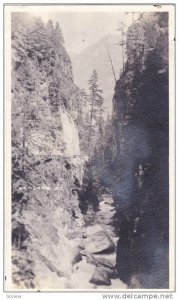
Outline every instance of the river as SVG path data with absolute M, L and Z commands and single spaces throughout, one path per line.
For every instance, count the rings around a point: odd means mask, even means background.
M 102 194 L 102 200 L 99 204 L 99 209 L 96 213 L 92 223 L 86 227 L 83 232 L 83 249 L 81 252 L 82 256 L 82 260 L 78 262 L 74 265 L 74 270 L 71 276 L 70 280 L 73 285 L 77 289 L 126 289 L 127 285 L 118 278 L 117 273 L 115 268 L 116 262 L 116 248 L 118 240 L 118 236 L 116 235 L 114 226 L 113 225 L 113 218 L 116 212 L 112 196 L 109 192 L 108 194 Z

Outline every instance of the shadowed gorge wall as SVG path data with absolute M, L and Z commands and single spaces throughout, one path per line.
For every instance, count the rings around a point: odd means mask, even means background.
M 123 71 L 120 78 L 117 82 L 115 88 L 113 114 L 113 124 L 115 131 L 115 141 L 117 145 L 117 152 L 115 158 L 111 164 L 111 173 L 116 177 L 116 183 L 113 189 L 116 201 L 119 206 L 123 205 L 126 211 L 123 215 L 123 221 L 132 226 L 132 222 L 139 218 L 137 227 L 141 245 L 132 248 L 131 244 L 125 247 L 132 249 L 128 259 L 131 260 L 128 277 L 137 269 L 139 273 L 146 274 L 147 269 L 150 273 L 148 276 L 142 278 L 142 286 L 153 288 L 157 286 L 163 287 L 167 285 L 168 271 L 168 233 L 169 229 L 168 214 L 169 210 L 168 179 L 168 153 L 169 149 L 168 144 L 168 70 L 168 13 L 152 13 L 150 14 L 145 14 L 141 20 L 135 23 L 128 29 L 126 47 L 127 60 Z M 126 226 L 121 225 L 121 236 L 123 236 L 122 230 L 126 233 L 119 243 L 118 252 L 122 251 L 120 246 L 128 243 L 127 238 L 130 231 Z M 119 271 L 122 277 L 122 266 L 120 266 L 120 253 L 118 259 Z M 157 272 L 161 275 L 156 276 Z

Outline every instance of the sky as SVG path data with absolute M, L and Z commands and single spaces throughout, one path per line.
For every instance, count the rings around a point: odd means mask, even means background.
M 123 13 L 115 12 L 62 12 L 51 12 L 36 12 L 32 14 L 41 17 L 44 22 L 47 22 L 50 18 L 54 23 L 54 24 L 58 21 L 62 29 L 65 41 L 65 46 L 67 51 L 71 52 L 78 53 L 82 52 L 85 48 L 87 48 L 91 45 L 96 43 L 100 40 L 105 36 L 109 34 L 120 34 L 117 30 L 121 21 L 125 21 L 128 26 L 131 24 L 131 14 L 127 15 Z

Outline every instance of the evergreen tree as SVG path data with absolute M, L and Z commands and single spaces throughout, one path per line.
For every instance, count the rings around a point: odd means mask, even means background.
M 89 131 L 88 142 L 89 140 L 89 154 L 90 156 L 91 149 L 94 146 L 91 144 L 94 144 L 95 135 L 100 134 L 102 131 L 102 126 L 103 120 L 102 116 L 103 108 L 103 103 L 104 101 L 102 95 L 103 91 L 98 87 L 98 75 L 96 71 L 97 70 L 93 70 L 91 77 L 89 81 L 90 99 L 90 105 L 91 107 L 90 112 Z
M 26 39 L 25 44 L 26 42 L 26 50 L 29 57 L 33 59 L 36 58 L 37 58 L 40 65 L 41 61 L 49 57 L 49 53 L 51 46 L 49 42 L 49 41 L 46 29 L 41 19 L 37 19 L 37 20 L 32 28 L 26 32 Z
M 49 34 L 52 34 L 54 32 L 54 28 L 52 20 L 51 19 L 49 20 L 48 21 L 46 25 L 46 29 Z
M 54 34 L 55 28 L 54 30 L 53 22 L 50 20 L 49 19 L 46 25 L 46 31 L 49 39 L 53 44 L 54 38 Z
M 55 26 L 54 37 L 55 46 L 58 47 L 60 43 L 61 44 L 64 44 L 64 40 L 62 30 L 60 27 L 59 23 L 57 22 Z

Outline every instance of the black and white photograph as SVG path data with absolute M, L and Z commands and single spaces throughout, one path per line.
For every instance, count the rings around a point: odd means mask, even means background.
M 137 291 L 145 290 L 175 291 L 175 203 L 174 138 L 175 106 L 174 83 L 175 5 L 72 5 L 10 5 L 5 6 L 4 15 L 5 60 L 5 254 L 4 287 L 6 291 L 27 291 L 31 292 L 56 291 Z

